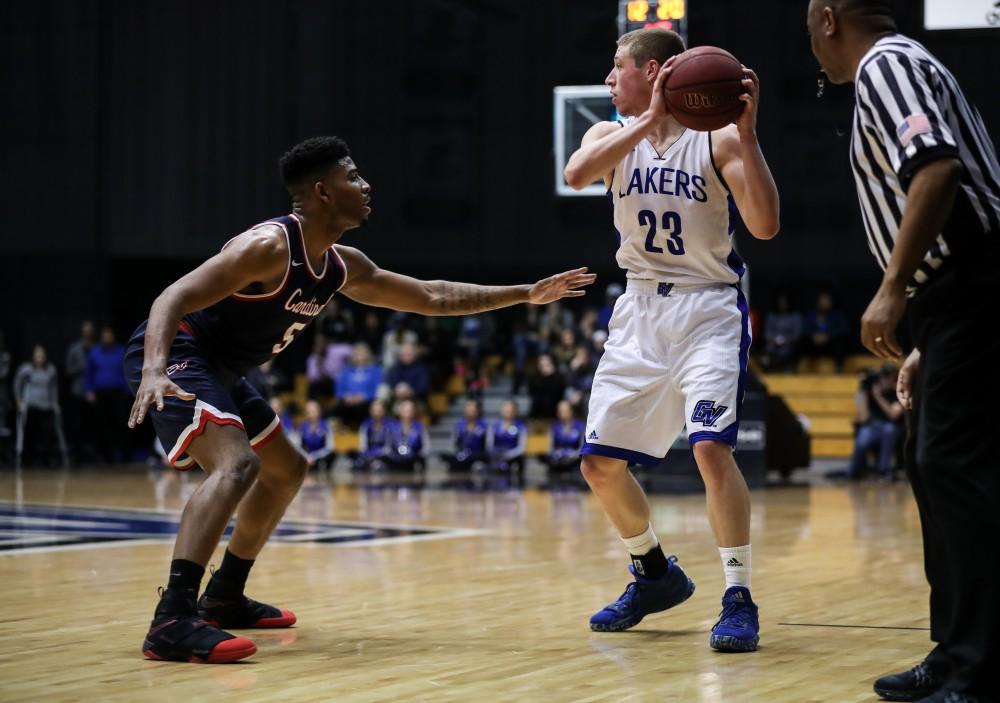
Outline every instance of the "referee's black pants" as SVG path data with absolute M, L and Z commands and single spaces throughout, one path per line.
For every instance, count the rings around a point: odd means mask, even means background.
M 977 263 L 970 263 L 942 273 L 911 301 L 910 312 L 914 340 L 921 355 L 908 455 L 908 471 L 921 518 L 926 575 L 930 584 L 931 638 L 937 644 L 927 661 L 947 674 L 945 688 L 993 700 L 1000 690 L 1000 479 L 1000 423 L 996 417 L 1000 393 L 1000 306 L 1000 274 Z

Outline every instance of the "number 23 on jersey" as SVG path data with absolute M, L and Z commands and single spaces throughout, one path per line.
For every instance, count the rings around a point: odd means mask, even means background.
M 684 244 L 681 237 L 682 231 L 682 225 L 680 215 L 673 211 L 665 211 L 660 220 L 660 233 L 666 235 L 666 246 L 670 254 L 679 256 L 685 253 Z M 652 253 L 664 253 L 664 248 L 656 245 L 655 240 L 658 233 L 657 228 L 657 218 L 655 212 L 648 210 L 640 210 L 638 214 L 638 221 L 640 225 L 648 227 L 645 243 L 645 250 Z

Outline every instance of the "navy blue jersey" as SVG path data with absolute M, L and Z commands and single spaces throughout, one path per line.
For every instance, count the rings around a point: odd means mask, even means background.
M 377 423 L 370 418 L 366 418 L 362 423 L 359 429 L 361 440 L 362 454 L 367 457 L 384 455 L 391 451 L 394 438 L 397 433 L 396 423 L 390 419 L 385 419 Z
M 326 448 L 331 429 L 326 421 L 321 419 L 314 425 L 308 421 L 303 421 L 299 428 L 302 448 L 308 455 Z
M 315 273 L 307 256 L 301 224 L 295 215 L 287 215 L 256 225 L 277 224 L 284 230 L 288 244 L 289 258 L 284 279 L 276 290 L 254 294 L 234 294 L 205 309 L 188 314 L 183 318 L 182 327 L 188 328 L 202 348 L 217 361 L 237 370 L 258 366 L 273 358 L 292 342 L 296 336 L 312 322 L 346 280 L 346 267 L 333 247 L 327 250 L 319 273 Z
M 468 427 L 467 420 L 463 419 L 457 422 L 455 429 L 455 442 L 456 450 L 476 454 L 483 454 L 486 449 L 486 442 L 488 430 L 486 422 L 480 419 L 476 421 L 472 428 Z
M 425 430 L 421 422 L 415 420 L 410 423 L 409 429 L 404 428 L 402 422 L 396 423 L 395 451 L 402 456 L 422 456 L 427 448 L 425 446 Z

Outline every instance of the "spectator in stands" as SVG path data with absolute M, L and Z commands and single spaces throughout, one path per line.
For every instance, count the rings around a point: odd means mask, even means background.
M 123 367 L 125 349 L 117 340 L 112 327 L 106 326 L 101 329 L 99 343 L 89 351 L 84 384 L 88 400 L 94 408 L 95 437 L 100 457 L 106 461 L 113 462 L 124 460 L 128 441 L 127 424 L 131 402 L 131 394 L 126 383 Z
M 486 444 L 488 431 L 487 425 L 481 417 L 481 407 L 479 401 L 474 399 L 468 399 L 464 407 L 464 417 L 456 423 L 454 434 L 454 442 L 455 454 L 446 457 L 452 471 L 466 472 L 478 467 L 484 467 L 487 460 Z
M 374 363 L 370 347 L 366 343 L 360 342 L 353 346 L 351 364 L 344 369 L 337 380 L 337 407 L 335 413 L 344 423 L 354 427 L 358 425 L 364 417 L 371 401 L 375 399 L 379 386 L 382 381 L 382 368 Z
M 68 396 L 64 405 L 64 417 L 69 441 L 77 458 L 81 459 L 93 456 L 92 439 L 94 428 L 90 415 L 85 385 L 85 379 L 89 353 L 95 342 L 95 328 L 92 320 L 84 320 L 81 324 L 80 337 L 71 344 L 66 351 L 64 369 L 67 379 Z
M 590 349 L 584 344 L 575 349 L 574 355 L 569 363 L 565 377 L 567 386 L 565 396 L 572 406 L 575 414 L 583 414 L 589 405 L 589 399 L 596 369 L 596 365 L 592 360 Z
M 384 336 L 384 329 L 382 321 L 378 313 L 370 309 L 365 312 L 361 327 L 357 332 L 354 339 L 355 342 L 362 342 L 366 344 L 374 358 L 380 354 L 382 341 Z
M 559 333 L 557 343 L 550 348 L 549 353 L 555 363 L 557 368 L 561 374 L 566 375 L 569 370 L 570 364 L 577 352 L 577 341 L 575 331 L 571 328 L 563 328 Z
M 457 346 L 469 360 L 472 367 L 478 369 L 480 361 L 489 348 L 493 330 L 493 317 L 485 312 L 477 315 L 470 315 L 461 318 Z
M 580 458 L 580 452 L 584 438 L 585 424 L 580 419 L 575 419 L 572 407 L 568 401 L 564 400 L 558 404 L 556 421 L 551 425 L 550 444 L 550 451 L 545 461 L 551 473 L 557 473 L 564 474 L 569 470 L 578 468 Z
M 608 338 L 608 332 L 602 329 L 596 329 L 591 337 L 591 355 L 595 368 L 600 359 L 604 354 L 606 342 Z
M 394 468 L 407 471 L 419 471 L 425 468 L 427 454 L 430 447 L 430 440 L 426 429 L 421 421 L 416 418 L 416 406 L 413 401 L 409 400 L 400 403 L 398 407 L 398 421 L 393 446 L 393 453 L 390 458 Z
M 764 355 L 762 361 L 766 369 L 773 371 L 794 370 L 798 365 L 803 332 L 803 319 L 801 314 L 792 308 L 789 296 L 785 293 L 780 293 L 776 298 L 774 310 L 766 314 L 764 336 Z
M 536 373 L 529 380 L 529 392 L 531 399 L 530 418 L 535 419 L 553 419 L 556 414 L 556 408 L 559 401 L 563 399 L 566 387 L 565 381 L 559 373 L 551 356 L 547 354 L 542 354 L 538 356 Z
M 833 359 L 838 371 L 842 370 L 847 350 L 847 336 L 848 330 L 846 320 L 842 312 L 836 308 L 832 294 L 825 291 L 818 295 L 815 309 L 806 315 L 804 325 L 803 356 L 812 359 L 825 357 Z
M 501 406 L 501 418 L 490 425 L 487 440 L 487 450 L 490 456 L 490 467 L 494 470 L 506 472 L 513 478 L 523 475 L 525 454 L 527 443 L 527 428 L 524 422 L 518 419 L 516 403 L 512 400 L 505 400 Z
M 55 465 L 61 457 L 60 449 L 64 449 L 59 417 L 58 376 L 55 366 L 49 362 L 44 346 L 38 345 L 33 348 L 32 361 L 23 363 L 19 368 L 14 379 L 14 395 L 18 410 L 19 429 L 23 434 L 23 460 L 27 463 L 35 462 L 46 465 Z
M 349 343 L 354 337 L 354 322 L 352 313 L 349 309 L 341 307 L 339 298 L 335 297 L 329 301 L 317 320 L 317 324 L 321 334 L 329 341 L 337 343 Z
M 598 312 L 598 316 L 597 323 L 599 328 L 607 332 L 610 319 L 617 299 L 621 296 L 624 291 L 623 287 L 620 283 L 612 282 L 607 287 L 605 293 L 605 302 Z
M 451 371 L 454 352 L 453 338 L 442 325 L 440 317 L 431 317 L 423 318 L 424 328 L 422 335 L 424 352 L 423 359 L 429 368 L 432 387 L 440 387 L 444 385 Z M 525 306 L 529 309 L 536 306 Z
M 538 318 L 538 334 L 541 351 L 548 352 L 552 346 L 558 343 L 561 330 L 566 328 L 575 329 L 576 325 L 574 314 L 569 308 L 564 307 L 560 301 L 555 301 L 544 306 Z
M 389 468 L 390 461 L 394 451 L 393 442 L 398 433 L 395 422 L 387 416 L 385 403 L 380 400 L 375 400 L 370 403 L 368 416 L 361 424 L 359 431 L 359 452 L 355 465 L 355 470 L 365 470 L 380 471 Z
M 394 399 L 402 399 L 396 397 L 397 385 L 406 384 L 410 388 L 413 397 L 422 402 L 426 402 L 430 389 L 430 372 L 428 368 L 418 357 L 416 344 L 407 341 L 399 348 L 397 363 L 389 369 L 386 375 L 386 382 L 392 391 Z
M 511 338 L 511 352 L 513 364 L 513 393 L 520 393 L 526 386 L 528 361 L 540 352 L 540 345 L 538 329 L 538 306 L 524 306 L 525 316 L 516 320 Z
M 591 339 L 594 333 L 598 328 L 598 310 L 592 307 L 586 307 L 581 315 L 577 328 L 579 339 L 586 340 Z
M 328 343 L 326 338 L 321 334 L 315 334 L 312 350 L 306 360 L 306 375 L 308 382 L 308 388 L 307 393 L 309 398 L 326 401 L 333 397 L 335 389 L 335 377 L 331 377 L 327 371 L 326 360 Z
M 858 414 L 854 448 L 848 471 L 848 479 L 859 480 L 865 472 L 868 452 L 874 450 L 878 452 L 877 471 L 882 480 L 894 480 L 897 454 L 904 431 L 904 410 L 897 397 L 896 388 L 898 370 L 893 364 L 887 364 L 877 371 L 869 371 L 863 374 L 857 397 Z
M 395 312 L 389 318 L 387 328 L 382 340 L 381 355 L 381 361 L 383 369 L 389 369 L 398 363 L 401 348 L 405 345 L 415 346 L 419 340 L 417 334 L 407 326 L 407 314 L 402 312 Z
M 305 454 L 310 466 L 314 466 L 320 470 L 328 470 L 332 467 L 336 457 L 333 431 L 328 422 L 322 418 L 322 410 L 320 404 L 314 400 L 309 400 L 305 406 L 305 417 L 298 427 L 298 443 Z

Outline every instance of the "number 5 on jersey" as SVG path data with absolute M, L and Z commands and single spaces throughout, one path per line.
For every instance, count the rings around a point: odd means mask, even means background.
M 685 253 L 683 241 L 681 237 L 682 229 L 681 219 L 678 213 L 673 211 L 667 211 L 662 214 L 661 231 L 667 236 L 666 243 L 667 248 L 671 254 L 679 256 Z M 657 219 L 655 213 L 649 210 L 641 210 L 638 214 L 639 224 L 648 227 L 645 243 L 645 250 L 652 253 L 664 253 L 663 248 L 653 243 L 657 233 Z
M 294 322 L 286 329 L 281 342 L 275 344 L 272 349 L 272 354 L 278 354 L 288 346 L 294 339 L 296 334 L 308 325 L 305 323 Z

